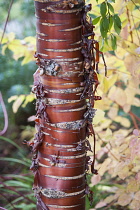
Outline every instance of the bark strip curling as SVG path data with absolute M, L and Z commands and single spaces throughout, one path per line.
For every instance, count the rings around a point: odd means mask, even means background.
M 84 0 L 35 0 L 35 8 L 37 23 L 36 22 L 37 34 L 37 51 L 35 55 L 37 62 L 38 68 L 34 75 L 34 84 L 33 91 L 36 95 L 37 100 L 36 105 L 37 115 L 36 124 L 37 132 L 33 141 L 30 145 L 34 154 L 31 169 L 35 173 L 34 189 L 37 200 L 37 210 L 85 210 L 85 194 L 92 198 L 92 193 L 87 185 L 86 176 L 90 164 L 92 173 L 97 174 L 97 172 L 94 168 L 94 164 L 87 155 L 87 150 L 91 151 L 91 147 L 87 138 L 89 135 L 93 135 L 95 140 L 94 131 L 92 125 L 92 120 L 95 114 L 94 101 L 102 98 L 95 96 L 95 92 L 98 85 L 98 79 L 95 71 L 98 71 L 99 53 L 98 44 L 94 39 L 93 27 L 90 19 L 88 22 L 87 12 L 91 10 L 91 5 L 85 6 Z M 94 148 L 94 160 L 95 158 L 95 146 Z

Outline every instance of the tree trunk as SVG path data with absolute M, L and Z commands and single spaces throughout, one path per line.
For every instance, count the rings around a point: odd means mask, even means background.
M 95 99 L 101 99 L 94 96 L 98 83 L 96 75 L 94 71 L 96 65 L 94 54 L 94 46 L 95 42 L 94 38 L 93 27 L 87 20 L 86 14 L 91 9 L 91 5 L 85 6 L 84 0 L 35 0 L 35 8 L 37 21 L 36 25 L 37 31 L 37 52 L 35 55 L 39 67 L 34 75 L 34 84 L 33 91 L 36 95 L 37 100 L 36 105 L 37 112 L 36 127 L 38 131 L 35 136 L 34 140 L 30 145 L 34 154 L 31 169 L 35 173 L 34 189 L 37 200 L 37 210 L 85 210 L 85 196 L 89 191 L 86 180 L 86 174 L 88 170 L 88 164 L 90 164 L 90 158 L 86 156 L 87 150 L 91 150 L 89 143 L 86 137 L 94 133 L 92 125 L 92 121 L 95 111 L 93 107 Z M 91 168 L 93 173 L 97 173 L 94 167 L 94 160 Z M 98 55 L 97 62 L 98 64 Z

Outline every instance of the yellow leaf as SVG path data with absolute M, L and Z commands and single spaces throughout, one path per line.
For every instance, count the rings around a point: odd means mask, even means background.
M 136 165 L 132 170 L 132 172 L 137 173 L 140 171 L 140 165 Z M 139 173 L 139 175 L 140 175 L 140 174 Z
M 2 45 L 2 55 L 5 55 L 5 50 L 7 49 L 8 45 L 6 43 L 3 47 Z
M 105 160 L 101 165 L 101 166 L 98 171 L 99 175 L 103 176 L 103 175 L 108 169 L 108 165 L 110 164 L 111 160 L 112 159 L 109 158 L 105 159 Z
M 114 200 L 115 196 L 113 195 L 111 195 L 106 198 L 104 200 L 105 203 L 110 203 Z
M 128 133 L 132 132 L 132 130 L 120 129 L 118 131 L 114 132 L 114 136 L 116 140 L 116 145 L 120 145 L 120 144 L 124 142 L 125 138 L 128 134 Z M 118 144 L 118 140 L 120 143 Z
M 135 97 L 133 101 L 133 104 L 132 105 L 139 107 L 140 107 L 140 99 L 139 99 Z
M 114 64 L 113 63 L 114 67 L 116 67 L 119 72 L 124 73 L 124 74 L 125 75 L 121 74 L 121 79 L 123 75 L 123 78 L 124 76 L 123 81 L 128 80 L 128 76 L 130 75 L 127 70 L 126 66 L 124 64 L 124 60 L 119 60 L 121 59 L 116 58 Z
M 140 4 L 140 1 L 138 0 L 134 0 L 132 1 L 138 4 Z
M 31 44 L 36 45 L 36 38 L 31 36 L 24 38 L 25 43 L 26 42 L 29 42 Z
M 100 127 L 101 130 L 108 128 L 112 122 L 112 120 L 104 118 L 104 119 L 101 124 Z
M 13 108 L 12 106 L 13 109 L 13 112 L 16 113 L 18 109 L 23 102 L 25 98 L 25 95 L 22 95 L 18 96 L 18 97 L 13 104 Z
M 132 198 L 131 194 L 122 193 L 124 194 L 120 195 L 117 203 L 122 206 L 126 206 L 127 205 L 131 202 Z
M 118 111 L 118 107 L 115 103 L 112 107 L 111 106 L 108 113 L 107 113 L 109 117 L 113 120 L 114 120 L 114 119 L 117 115 Z
M 127 2 L 127 8 L 130 10 L 128 11 L 133 11 L 135 7 L 135 5 L 132 1 L 128 1 L 130 2 Z
M 116 198 L 117 198 L 123 194 L 126 193 L 125 190 L 125 188 L 120 188 L 116 189 L 116 195 L 115 193 Z
M 140 94 L 139 83 L 140 83 L 139 78 L 139 74 L 134 74 L 136 75 L 131 75 L 131 77 L 129 81 L 128 86 L 135 89 L 135 93 L 138 94 Z M 137 71 L 137 73 L 138 73 L 138 72 Z
M 11 102 L 16 100 L 18 97 L 17 95 L 13 95 L 15 96 L 10 96 L 12 97 L 8 98 L 8 103 L 12 103 Z
M 134 55 L 132 55 L 136 53 L 135 50 L 137 47 L 134 49 L 134 52 L 132 52 L 125 57 L 124 62 L 125 65 L 129 72 L 130 71 L 132 75 L 132 76 L 136 77 L 137 80 L 139 78 L 139 74 L 138 70 L 140 69 L 140 65 L 139 58 L 138 57 Z
M 95 109 L 105 110 L 108 110 L 110 107 L 112 103 L 112 101 L 108 99 L 108 98 L 103 96 L 102 99 L 103 100 L 97 101 L 95 103 L 95 107 L 94 105 Z M 101 95 L 101 94 L 100 93 L 100 95 Z
M 130 193 L 133 192 L 137 192 L 139 190 L 139 186 L 136 179 L 133 178 L 129 180 L 126 190 L 128 194 L 130 191 Z
M 15 48 L 20 46 L 21 45 L 20 40 L 16 39 L 14 40 L 13 40 L 8 44 L 8 48 L 13 51 L 17 50 Z
M 4 44 L 8 42 L 8 40 L 7 36 L 4 36 L 2 40 L 2 44 Z M 1 35 L 2 37 L 2 34 Z
M 130 175 L 129 168 L 128 166 L 124 166 L 124 167 L 117 169 L 119 170 L 117 174 L 118 174 L 119 177 L 124 180 L 124 179 Z M 119 166 L 121 165 L 120 163 Z M 122 165 L 123 167 L 123 164 Z
M 93 124 L 97 124 L 102 121 L 103 117 L 104 119 L 105 112 L 99 109 L 97 109 L 96 113 L 93 119 Z
M 8 48 L 12 51 L 13 51 L 13 58 L 17 60 L 21 57 L 23 57 L 25 53 L 26 47 L 25 46 L 21 44 L 20 40 L 13 40 L 12 42 L 8 44 Z
M 28 52 L 25 54 L 24 60 L 23 58 L 21 65 L 24 65 L 34 60 L 34 58 L 32 54 Z
M 126 92 L 125 94 L 124 90 L 120 89 L 122 88 L 117 87 L 115 93 L 114 91 L 115 98 L 114 99 L 118 105 L 119 103 L 120 106 L 124 106 L 126 103 L 127 99 Z
M 129 206 L 131 209 L 132 210 L 139 210 L 140 208 L 140 201 L 135 199 L 134 197 L 134 199 Z
M 113 5 L 114 10 L 115 8 L 115 12 L 117 12 L 117 13 L 122 9 L 124 5 L 124 1 L 122 0 L 119 0 L 115 1 L 115 3 Z M 120 6 L 121 4 L 121 8 Z
M 124 58 L 126 54 L 126 50 L 124 48 L 117 46 L 117 50 L 115 52 L 116 56 L 121 59 L 123 59 Z M 124 30 L 123 28 L 123 32 L 126 33 Z
M 115 101 L 115 93 L 117 89 L 117 87 L 116 86 L 112 86 L 110 90 L 109 89 L 108 97 L 113 101 Z
M 131 124 L 129 120 L 126 118 L 119 116 L 118 116 L 114 118 L 114 122 L 115 121 L 119 123 L 123 126 L 129 128 Z
M 126 20 L 122 22 L 122 25 L 123 27 L 121 31 L 121 35 L 122 39 L 127 39 L 129 35 L 128 24 L 126 26 L 126 23 L 128 23 L 128 20 Z M 126 54 L 126 50 L 122 48 L 121 48 L 118 50 L 119 47 L 117 45 L 117 50 L 116 54 L 120 59 L 124 58 L 125 54 Z M 123 54 L 121 52 L 122 50 Z
M 104 88 L 104 93 L 106 93 L 110 88 L 111 87 L 112 87 L 117 80 L 118 76 L 119 75 L 115 74 L 114 75 L 107 77 L 109 78 L 104 77 L 104 82 L 103 80 Z
M 135 199 L 140 201 L 140 191 L 139 191 L 137 193 L 136 191 L 134 198 L 135 196 Z
M 101 201 L 100 202 L 96 204 L 95 209 L 98 209 L 103 207 L 107 205 L 106 204 L 103 200 Z
M 109 140 L 108 139 L 110 140 L 112 137 L 112 133 L 111 129 L 107 128 L 105 135 L 105 140 Z
M 128 144 L 125 143 L 125 144 L 120 145 L 119 150 L 120 154 L 121 153 L 128 148 Z
M 26 107 L 26 105 L 30 102 L 32 102 L 35 98 L 36 97 L 32 94 L 28 95 L 25 97 L 25 100 L 22 106 L 22 107 Z
M 91 185 L 93 186 L 97 184 L 101 181 L 101 177 L 98 173 L 98 175 L 93 175 L 91 179 Z
M 127 97 L 127 99 L 126 103 L 130 105 L 132 105 L 136 92 L 136 89 L 130 86 L 128 86 L 124 91 Z
M 124 112 L 128 113 L 131 109 L 131 105 L 129 104 L 125 104 L 123 107 Z
M 99 82 L 102 84 L 103 83 L 104 75 L 100 74 L 99 73 L 98 78 Z
M 11 33 L 7 34 L 8 39 L 10 42 L 14 40 L 15 38 L 15 33 L 13 32 L 9 32 Z
M 134 43 L 131 42 L 127 40 L 126 40 L 122 42 L 124 43 L 122 44 L 124 44 L 127 51 L 131 53 L 131 54 L 136 54 L 136 50 L 138 46 Z M 134 56 L 135 55 L 133 55 L 133 56 Z

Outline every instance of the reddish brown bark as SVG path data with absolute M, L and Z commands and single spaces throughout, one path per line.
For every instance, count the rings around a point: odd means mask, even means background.
M 93 108 L 94 104 L 94 100 L 100 99 L 100 97 L 95 97 L 95 92 L 98 85 L 97 75 L 94 71 L 98 64 L 98 52 L 96 58 L 94 55 L 95 44 L 98 44 L 94 39 L 93 27 L 91 23 L 87 21 L 87 12 L 91 9 L 91 5 L 85 6 L 84 0 L 36 0 L 35 5 L 37 24 L 37 52 L 35 56 L 39 67 L 34 75 L 34 84 L 33 91 L 36 95 L 37 101 L 36 107 L 37 113 L 36 127 L 38 131 L 31 145 L 34 154 L 33 161 L 31 168 L 35 175 L 34 189 L 37 200 L 37 209 L 49 210 L 85 210 L 85 195 L 90 193 L 86 181 L 86 174 L 88 170 L 88 166 L 90 159 L 86 154 L 87 150 L 91 150 L 87 137 L 94 132 L 92 125 L 92 121 L 95 111 Z M 96 174 L 97 172 L 92 164 L 92 172 Z

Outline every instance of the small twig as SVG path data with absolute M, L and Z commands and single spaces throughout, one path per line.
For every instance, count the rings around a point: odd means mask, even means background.
M 139 129 L 139 127 L 137 123 L 133 113 L 131 112 L 129 112 L 129 114 L 133 122 L 135 128 L 138 129 Z
M 130 116 L 133 122 L 135 128 L 138 129 L 139 129 L 139 127 L 137 123 L 136 118 L 139 122 L 140 120 L 140 118 L 135 115 L 135 114 L 130 111 L 128 113 Z M 123 107 L 119 105 L 120 108 L 123 109 Z
M 115 159 L 119 162 L 121 161 L 111 152 L 112 151 L 108 148 L 107 144 L 105 147 L 106 147 L 108 151 L 114 158 Z M 110 147 L 111 145 L 111 143 L 109 142 Z
M 14 1 L 15 0 L 11 0 L 10 5 L 8 10 L 8 14 L 4 25 L 4 29 L 2 35 L 0 42 L 0 44 L 1 46 L 2 42 L 6 29 L 9 18 L 11 9 Z
M 128 19 L 130 32 L 129 31 L 130 35 L 132 44 L 133 42 L 134 44 L 133 39 L 133 35 L 131 25 L 131 23 L 129 11 L 127 5 L 126 7 L 126 11 Z
M 138 7 L 135 2 L 132 0 L 131 0 L 137 9 L 140 11 L 139 5 Z
M 104 210 L 108 210 L 109 208 L 110 207 L 117 201 L 115 200 L 113 201 L 104 208 Z
M 136 30 L 136 26 L 134 21 L 134 17 L 131 11 L 132 20 L 135 28 Z M 137 37 L 139 41 L 139 45 L 140 43 L 140 37 L 137 29 L 136 31 Z
M 130 111 L 129 113 L 133 115 L 139 122 L 140 120 L 140 118 L 136 115 Z
M 2 131 L 0 131 L 0 135 L 2 135 L 7 131 L 8 125 L 8 116 L 5 104 L 4 103 L 1 92 L 0 93 L 0 102 L 3 110 L 5 125 L 4 123 L 4 127 Z

